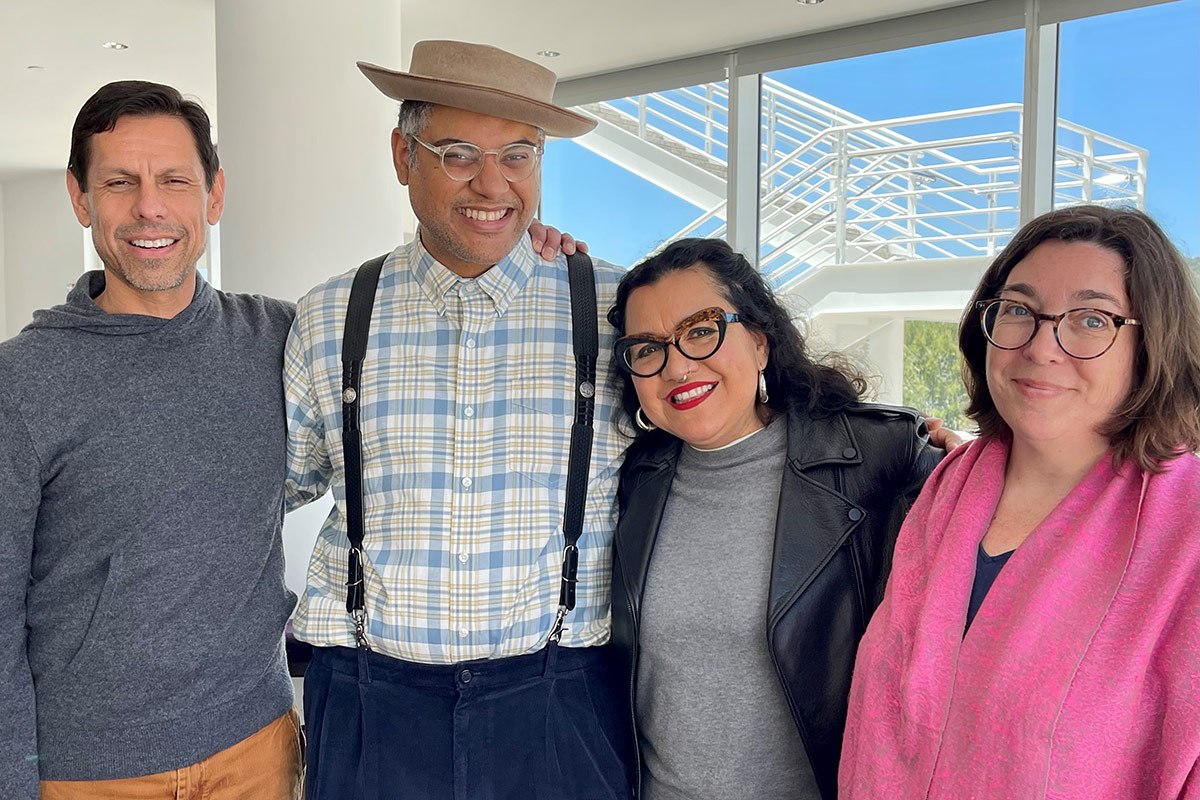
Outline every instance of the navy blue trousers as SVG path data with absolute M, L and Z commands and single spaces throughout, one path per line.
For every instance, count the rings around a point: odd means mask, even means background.
M 427 800 L 629 800 L 635 750 L 627 723 L 628 688 L 620 684 L 611 646 L 578 649 L 549 646 L 538 653 L 503 659 L 471 661 L 449 666 L 416 664 L 349 648 L 315 648 L 303 683 L 307 741 L 307 800 L 390 800 L 397 798 Z

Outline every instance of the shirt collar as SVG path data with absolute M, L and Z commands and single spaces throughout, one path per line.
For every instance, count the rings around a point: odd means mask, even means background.
M 541 256 L 534 252 L 528 233 L 523 233 L 515 247 L 499 262 L 475 279 L 462 278 L 436 260 L 424 247 L 420 240 L 420 227 L 416 235 L 406 246 L 408 261 L 413 276 L 440 316 L 444 316 L 448 307 L 447 296 L 466 282 L 474 282 L 492 302 L 497 317 L 501 317 L 528 282 Z

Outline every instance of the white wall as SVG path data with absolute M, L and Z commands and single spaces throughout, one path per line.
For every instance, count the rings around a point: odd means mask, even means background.
M 63 170 L 51 170 L 8 181 L 2 184 L 3 273 L 5 338 L 14 335 L 31 320 L 33 311 L 62 303 L 71 287 L 85 268 L 82 230 L 71 209 Z
M 4 243 L 4 197 L 3 184 L 0 182 L 0 341 L 9 337 L 6 322 L 6 309 L 8 293 L 5 274 Z
M 408 201 L 392 167 L 390 139 L 399 103 L 380 94 L 354 65 L 358 58 L 395 67 L 401 66 L 399 3 L 334 4 L 316 0 L 221 0 L 215 5 L 220 157 L 226 171 L 225 211 L 221 224 L 221 287 L 234 292 L 258 292 L 293 301 L 317 284 L 399 245 Z

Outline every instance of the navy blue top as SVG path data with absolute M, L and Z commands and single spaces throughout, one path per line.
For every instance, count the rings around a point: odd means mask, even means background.
M 983 601 L 1003 567 L 1015 551 L 1013 550 L 993 556 L 988 555 L 980 542 L 978 549 L 976 571 L 967 613 L 965 635 L 977 613 Z

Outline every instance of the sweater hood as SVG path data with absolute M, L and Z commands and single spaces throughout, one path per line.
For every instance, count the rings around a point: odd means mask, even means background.
M 32 320 L 26 329 L 76 329 L 102 335 L 136 335 L 156 332 L 185 325 L 203 311 L 214 299 L 215 291 L 202 277 L 195 273 L 196 289 L 189 305 L 172 319 L 136 314 L 115 314 L 106 312 L 96 304 L 94 298 L 102 293 L 106 284 L 106 273 L 102 270 L 90 270 L 78 279 L 63 304 L 35 312 Z

